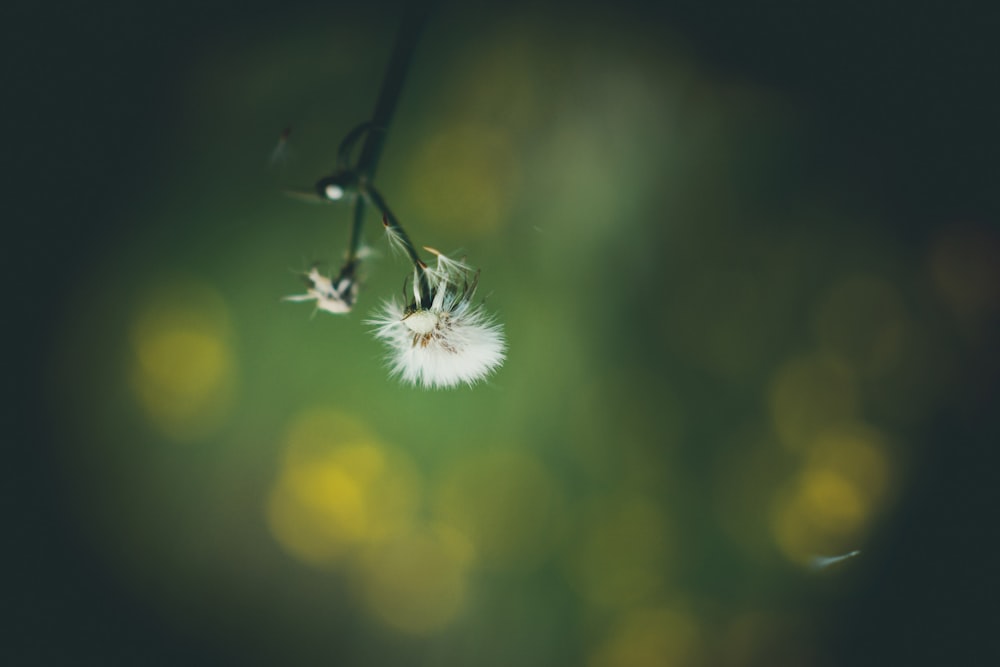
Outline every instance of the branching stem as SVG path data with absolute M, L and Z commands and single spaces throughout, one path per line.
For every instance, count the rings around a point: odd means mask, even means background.
M 429 2 L 414 1 L 407 4 L 396 38 L 372 117 L 367 126 L 367 133 L 354 171 L 358 175 L 359 189 L 363 196 L 357 199 L 347 256 L 348 263 L 355 262 L 360 248 L 364 217 L 364 204 L 366 200 L 374 204 L 397 230 L 420 277 L 421 287 L 426 286 L 426 279 L 423 274 L 423 264 L 405 232 L 372 185 L 389 127 L 407 74 L 414 50 L 421 34 L 429 11 Z
M 407 74 L 414 50 L 421 34 L 429 11 L 428 2 L 412 2 L 407 4 L 405 9 L 370 123 L 356 168 L 361 180 L 369 182 L 373 181 L 386 136 Z

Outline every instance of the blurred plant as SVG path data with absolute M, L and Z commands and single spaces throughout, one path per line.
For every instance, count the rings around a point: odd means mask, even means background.
M 379 210 L 391 249 L 403 251 L 413 265 L 412 301 L 407 298 L 405 285 L 403 303 L 387 300 L 379 314 L 365 322 L 375 326 L 375 335 L 389 345 L 391 373 L 409 383 L 429 388 L 452 387 L 463 383 L 474 384 L 496 370 L 504 361 L 506 345 L 501 326 L 478 304 L 472 304 L 480 275 L 463 262 L 454 260 L 431 248 L 423 248 L 438 258 L 434 269 L 424 262 L 402 225 L 374 184 L 375 171 L 416 43 L 427 17 L 427 7 L 418 3 L 407 6 L 371 120 L 354 127 L 339 144 L 336 171 L 316 182 L 313 192 L 289 191 L 292 196 L 314 201 L 354 203 L 354 215 L 345 260 L 335 280 L 321 274 L 315 266 L 302 276 L 307 285 L 306 294 L 284 297 L 290 301 L 316 300 L 316 309 L 336 314 L 350 313 L 358 295 L 358 267 L 364 255 L 362 232 L 367 204 Z M 352 153 L 363 138 L 360 154 L 352 166 Z

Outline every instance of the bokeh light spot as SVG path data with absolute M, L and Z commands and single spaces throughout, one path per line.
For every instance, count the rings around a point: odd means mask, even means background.
M 669 569 L 669 522 L 663 510 L 646 497 L 615 497 L 597 502 L 585 516 L 580 541 L 574 546 L 568 563 L 571 580 L 585 600 L 594 606 L 620 608 L 638 603 L 657 593 L 665 583 Z
M 857 490 L 845 478 L 830 472 L 815 472 L 801 478 L 795 488 L 782 495 L 772 514 L 772 525 L 776 543 L 788 559 L 799 564 L 806 564 L 813 557 L 844 552 L 855 545 L 860 538 L 858 531 L 866 509 Z
M 845 364 L 830 356 L 815 355 L 791 360 L 780 367 L 772 379 L 769 397 L 770 410 L 775 429 L 782 443 L 793 450 L 800 450 L 825 429 L 852 418 L 858 410 L 858 399 L 853 373 Z
M 674 610 L 654 608 L 629 612 L 618 625 L 609 639 L 593 656 L 589 662 L 590 667 L 664 667 L 690 665 L 696 661 L 700 652 L 700 631 L 693 617 Z
M 131 384 L 137 398 L 148 419 L 169 439 L 181 442 L 196 440 L 210 435 L 222 425 L 231 407 L 235 372 L 235 363 L 230 347 L 230 332 L 226 307 L 221 297 L 212 289 L 202 284 L 189 281 L 175 281 L 155 290 L 144 299 L 145 305 L 135 318 L 130 330 L 133 356 L 131 372 Z
M 545 45 L 524 32 L 523 26 L 497 25 L 496 34 L 485 38 L 481 35 L 466 57 L 455 62 L 456 70 L 448 92 L 453 96 L 461 114 L 470 117 L 494 119 L 519 132 L 536 130 L 542 121 L 545 80 L 537 64 L 541 58 L 551 58 L 552 54 L 544 52 Z
M 267 514 L 272 533 L 288 551 L 305 562 L 318 566 L 334 563 L 346 554 L 354 554 L 359 547 L 380 543 L 409 528 L 419 502 L 420 487 L 419 476 L 407 458 L 381 444 L 361 422 L 336 411 L 312 410 L 299 415 L 289 428 L 283 467 L 269 498 Z
M 860 424 L 844 425 L 822 434 L 810 445 L 804 466 L 791 485 L 777 494 L 771 517 L 774 538 L 782 552 L 792 561 L 804 564 L 814 557 L 843 553 L 860 547 L 873 516 L 885 506 L 889 481 L 889 463 L 882 438 L 875 430 Z
M 824 432 L 810 445 L 807 457 L 807 468 L 830 470 L 850 480 L 864 497 L 866 503 L 873 505 L 883 504 L 887 499 L 890 481 L 890 464 L 883 436 L 874 428 L 858 423 L 849 423 Z
M 482 124 L 462 124 L 444 129 L 430 139 L 418 153 L 412 164 L 409 184 L 412 200 L 428 224 L 443 229 L 460 230 L 463 236 L 486 234 L 496 229 L 504 219 L 510 202 L 515 200 L 520 174 L 520 169 L 508 137 L 497 129 Z
M 470 545 L 460 534 L 443 526 L 436 526 L 429 528 L 423 528 L 401 535 L 365 553 L 363 558 L 365 597 L 370 609 L 382 620 L 392 627 L 410 634 L 427 634 L 445 627 L 459 614 L 465 600 L 467 584 L 467 568 L 471 553 Z
M 484 567 L 501 570 L 510 569 L 529 569 L 539 564 L 550 551 L 559 536 L 561 500 L 555 481 L 538 460 L 529 454 L 512 449 L 485 453 L 458 463 L 449 470 L 438 490 L 435 509 L 441 519 L 467 535 L 474 546 L 478 559 Z

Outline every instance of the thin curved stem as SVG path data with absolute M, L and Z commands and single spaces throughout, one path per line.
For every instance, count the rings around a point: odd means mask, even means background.
M 361 184 L 360 191 L 366 200 L 382 213 L 386 225 L 390 227 L 396 235 L 409 258 L 414 266 L 419 279 L 421 292 L 429 295 L 430 289 L 426 274 L 427 265 L 420 257 L 414 245 L 408 235 L 379 192 L 371 184 Z
M 412 56 L 427 18 L 430 2 L 408 2 L 404 11 L 404 15 L 398 31 L 379 95 L 370 123 L 372 130 L 367 133 L 357 165 L 357 171 L 363 180 L 372 181 L 384 144 L 388 128 L 391 122 L 409 67 Z
M 357 127 L 349 133 L 340 146 L 338 162 L 348 160 L 351 147 L 363 133 L 365 137 L 355 171 L 359 178 L 359 190 L 364 196 L 355 201 L 355 212 L 348 249 L 348 262 L 356 261 L 361 242 L 365 210 L 365 200 L 372 202 L 395 227 L 404 241 L 404 245 L 420 276 L 421 288 L 427 287 L 427 281 L 422 271 L 426 265 L 421 261 L 408 237 L 379 194 L 371 186 L 389 127 L 408 71 L 411 59 L 429 13 L 430 2 L 424 1 L 407 3 L 395 40 L 393 48 L 371 120 Z
M 368 132 L 377 131 L 371 122 L 365 122 L 352 129 L 344 138 L 341 142 L 338 148 L 337 161 L 337 172 L 349 170 L 350 166 L 350 156 L 356 143 Z
M 349 243 L 346 264 L 352 264 L 356 262 L 361 243 L 363 226 L 365 217 L 365 198 L 358 196 L 355 202 L 354 216 Z

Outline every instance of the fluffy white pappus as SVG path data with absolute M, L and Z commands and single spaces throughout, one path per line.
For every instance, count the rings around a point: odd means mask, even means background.
M 445 283 L 462 281 L 467 280 L 468 276 L 475 273 L 475 270 L 463 260 L 455 260 L 450 258 L 436 249 L 425 245 L 424 249 L 436 256 L 436 266 L 425 269 L 432 281 L 439 283 Z
M 506 344 L 502 328 L 481 305 L 471 305 L 472 290 L 456 291 L 453 286 L 442 280 L 429 308 L 415 306 L 405 307 L 395 300 L 386 302 L 380 312 L 367 322 L 374 326 L 375 336 L 390 347 L 389 362 L 391 374 L 399 377 L 405 382 L 427 388 L 451 388 L 463 383 L 473 385 L 495 371 L 505 360 Z

